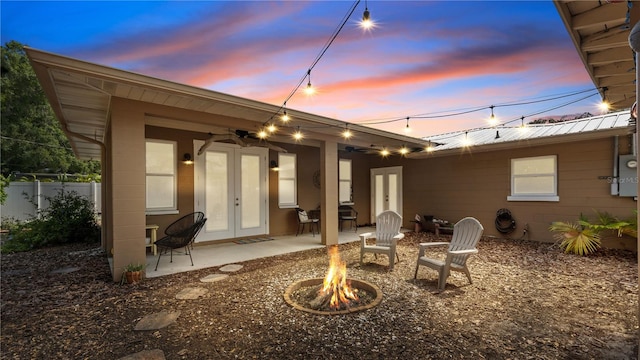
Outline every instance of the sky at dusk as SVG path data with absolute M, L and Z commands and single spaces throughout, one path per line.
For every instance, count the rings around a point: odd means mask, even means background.
M 599 113 L 597 105 L 601 99 L 587 73 L 552 1 L 361 1 L 357 6 L 324 54 L 319 56 L 356 2 L 350 1 L 121 1 L 106 2 L 0 1 L 1 44 L 13 40 L 34 48 L 128 71 L 274 104 L 280 106 L 302 81 L 302 86 L 287 100 L 286 107 L 336 119 L 400 133 L 405 129 L 408 117 L 412 136 L 420 137 L 487 126 L 492 106 L 500 124 L 516 126 L 539 117 L 587 112 Z M 366 5 L 376 26 L 366 32 L 358 25 Z M 311 67 L 311 83 L 319 91 L 311 97 L 301 93 L 308 81 L 307 74 Z

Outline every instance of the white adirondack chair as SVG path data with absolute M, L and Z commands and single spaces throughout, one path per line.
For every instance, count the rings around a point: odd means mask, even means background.
M 399 259 L 396 249 L 397 241 L 404 238 L 404 234 L 399 231 L 402 224 L 402 217 L 394 211 L 388 210 L 379 214 L 376 219 L 376 233 L 372 232 L 360 234 L 361 243 L 360 264 L 363 265 L 363 258 L 365 253 L 373 253 L 377 259 L 377 254 L 386 254 L 389 258 L 389 270 L 392 271 L 395 263 L 395 258 Z M 370 239 L 374 239 L 371 244 L 366 241 Z
M 472 217 L 466 217 L 455 223 L 451 242 L 440 242 L 420 243 L 417 263 L 414 278 L 417 278 L 418 269 L 421 264 L 439 272 L 438 291 L 444 290 L 446 282 L 451 270 L 465 273 L 470 283 L 473 283 L 466 262 L 469 256 L 478 252 L 476 246 L 483 233 L 483 227 L 478 220 Z M 425 256 L 425 250 L 430 247 L 439 246 L 443 246 L 448 245 L 446 256 L 444 260 L 432 258 Z

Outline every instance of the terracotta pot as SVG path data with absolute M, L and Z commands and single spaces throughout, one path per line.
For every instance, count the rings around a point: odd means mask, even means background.
M 142 271 L 137 271 L 133 272 L 125 272 L 125 277 L 128 284 L 131 284 L 136 283 L 142 280 Z

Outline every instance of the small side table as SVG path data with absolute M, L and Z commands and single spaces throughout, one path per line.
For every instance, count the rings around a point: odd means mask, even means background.
M 439 236 L 441 232 L 449 234 L 452 234 L 454 229 L 452 225 L 443 225 L 436 223 L 435 226 L 435 235 L 438 236 Z
M 146 226 L 146 230 L 150 231 L 150 240 L 149 244 L 146 244 L 146 247 L 151 247 L 154 257 L 157 253 L 157 245 L 156 247 L 155 242 L 157 239 L 157 231 L 159 227 L 158 225 L 152 224 L 147 224 Z

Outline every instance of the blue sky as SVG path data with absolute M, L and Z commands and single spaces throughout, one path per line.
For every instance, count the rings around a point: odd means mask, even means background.
M 279 105 L 283 103 L 304 78 L 311 66 L 311 82 L 319 92 L 310 97 L 298 91 L 288 99 L 287 107 L 350 122 L 402 133 L 409 117 L 410 135 L 419 137 L 488 126 L 491 104 L 500 124 L 518 126 L 523 115 L 527 122 L 539 117 L 584 112 L 598 113 L 599 96 L 585 69 L 552 1 L 361 1 L 324 54 L 314 63 L 355 3 L 351 1 L 117 1 L 106 2 L 4 1 L 0 2 L 0 32 L 2 44 L 14 40 L 34 48 L 99 64 Z M 365 31 L 358 24 L 366 5 L 376 28 Z

